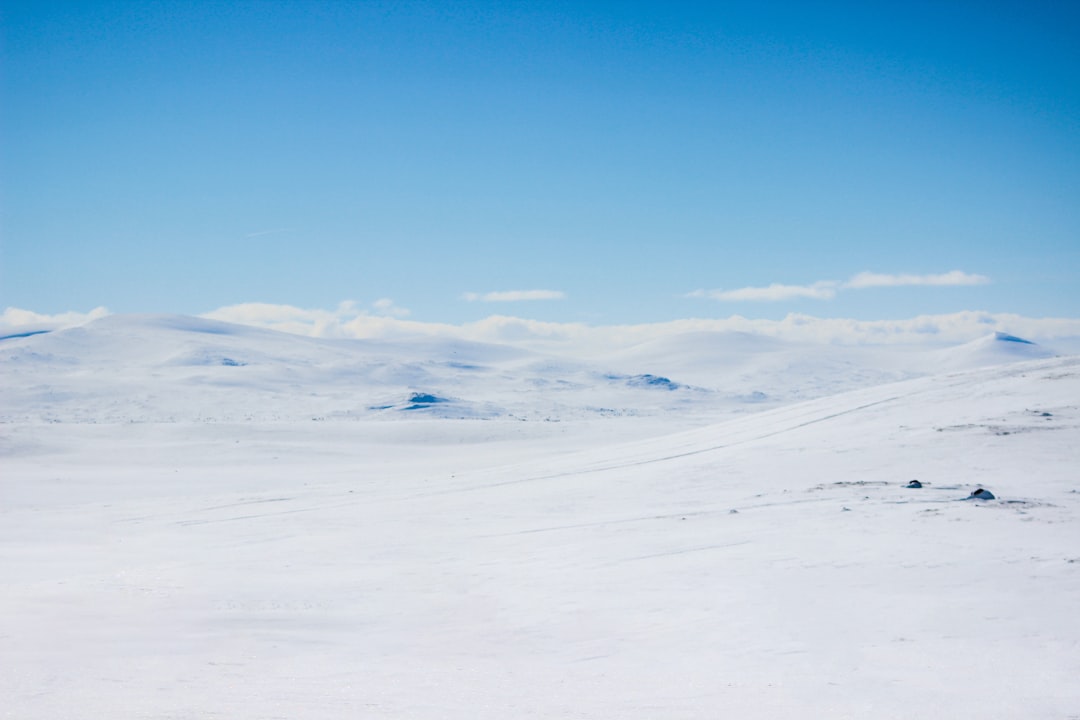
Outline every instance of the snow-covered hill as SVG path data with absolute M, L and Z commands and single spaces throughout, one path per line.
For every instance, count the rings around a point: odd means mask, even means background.
M 1018 361 L 1052 357 L 1056 354 L 1047 348 L 1027 340 L 1011 335 L 999 332 L 989 335 L 954 348 L 943 349 L 936 354 L 936 364 L 939 370 L 954 370 L 996 365 Z
M 80 327 L 0 340 L 0 422 L 248 422 L 398 418 L 405 412 L 449 418 L 512 418 L 539 420 L 663 415 L 682 428 L 727 416 L 949 369 L 956 370 L 1054 354 L 1037 345 L 994 335 L 958 348 L 848 347 L 787 342 L 743 333 L 691 333 L 612 350 L 604 355 L 545 354 L 515 346 L 420 336 L 396 340 L 321 340 L 204 319 L 173 316 L 109 316 Z M 434 397 L 438 402 L 416 403 L 414 397 Z
M 0 717 L 7 718 L 583 718 L 1071 718 L 1080 709 L 1080 478 L 1080 357 L 1014 361 L 1006 344 L 884 354 L 847 348 L 815 351 L 747 338 L 679 338 L 674 361 L 660 342 L 598 358 L 546 356 L 511 347 L 432 341 L 319 341 L 191 319 L 121 316 L 72 330 L 1 341 L 0 510 Z M 634 413 L 621 417 L 591 410 L 612 398 Z M 732 401 L 761 387 L 769 390 L 768 402 Z M 792 402 L 806 386 L 821 396 Z M 826 395 L 847 376 L 851 389 Z M 969 499 L 982 486 L 994 500 Z

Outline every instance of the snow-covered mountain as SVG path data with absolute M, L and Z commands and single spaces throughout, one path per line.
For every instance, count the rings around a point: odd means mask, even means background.
M 1070 718 L 1080 706 L 1080 545 L 1080 357 L 1051 357 L 1006 337 L 929 350 L 798 346 L 751 336 L 684 336 L 592 356 L 546 355 L 520 348 L 444 340 L 324 341 L 201 320 L 113 316 L 80 328 L 0 341 L 0 564 L 0 718 L 463 718 Z M 980 487 L 994 499 L 971 499 Z

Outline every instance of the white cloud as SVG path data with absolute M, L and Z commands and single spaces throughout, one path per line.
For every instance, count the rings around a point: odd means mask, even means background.
M 986 284 L 991 281 L 988 277 L 981 275 L 968 273 L 958 270 L 954 270 L 949 272 L 940 274 L 915 275 L 907 274 L 886 274 L 867 272 L 862 272 L 857 274 L 844 284 L 845 288 L 859 289 L 877 287 L 924 286 L 968 286 Z
M 0 316 L 0 334 L 6 335 L 29 332 L 53 330 L 80 325 L 99 318 L 107 316 L 110 312 L 104 307 L 98 307 L 86 313 L 74 311 L 56 314 L 44 314 L 8 306 Z
M 829 281 L 822 281 L 806 286 L 794 285 L 772 284 L 766 287 L 747 287 L 730 290 L 698 290 L 688 294 L 688 297 L 703 297 L 723 301 L 778 301 L 796 298 L 825 299 L 832 299 L 836 293 L 836 283 Z
M 463 294 L 463 299 L 472 302 L 478 301 L 487 302 L 511 302 L 545 300 L 558 300 L 565 299 L 566 295 L 563 291 L 543 290 L 514 290 L 510 291 L 498 291 L 483 293 L 468 292 Z
M 699 290 L 689 293 L 685 297 L 704 298 L 730 302 L 753 301 L 778 301 L 802 298 L 826 300 L 834 298 L 839 290 L 882 287 L 921 286 L 970 286 L 990 283 L 990 279 L 986 276 L 956 270 L 945 273 L 920 275 L 860 272 L 844 283 L 828 280 L 816 282 L 810 285 L 787 285 L 775 283 L 765 287 L 747 287 L 730 290 Z

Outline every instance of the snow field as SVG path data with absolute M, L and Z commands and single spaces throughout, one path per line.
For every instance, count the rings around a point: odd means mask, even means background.
M 345 421 L 102 423 L 89 379 L 80 399 L 56 407 L 65 422 L 20 421 L 4 424 L 0 492 L 0 718 L 806 718 L 1069 718 L 1080 714 L 1080 543 L 1080 360 L 1069 357 L 1022 362 L 878 385 L 702 424 L 716 409 L 680 421 L 658 412 L 610 418 L 575 412 L 557 422 L 372 415 Z M 191 397 L 173 396 L 161 406 L 184 418 L 194 415 Z M 981 485 L 993 490 L 997 501 L 966 500 Z M 155 380 L 129 372 L 131 382 L 153 392 Z M 32 417 L 38 406 L 29 401 L 8 411 Z

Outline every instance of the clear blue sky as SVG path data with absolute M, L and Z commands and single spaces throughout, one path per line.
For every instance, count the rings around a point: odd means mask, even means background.
M 417 320 L 459 322 L 499 313 L 550 320 L 613 323 L 719 316 L 780 317 L 790 312 L 869 319 L 969 310 L 1075 317 L 1080 311 L 1080 4 L 1060 2 L 943 2 L 738 2 L 709 4 L 538 2 L 3 2 L 0 8 L 0 304 L 52 313 L 104 305 L 114 312 L 200 312 L 251 301 L 329 308 L 349 298 L 363 307 L 387 297 Z M 537 290 L 557 299 L 485 302 L 486 293 Z M 851 283 L 862 271 L 885 277 Z

